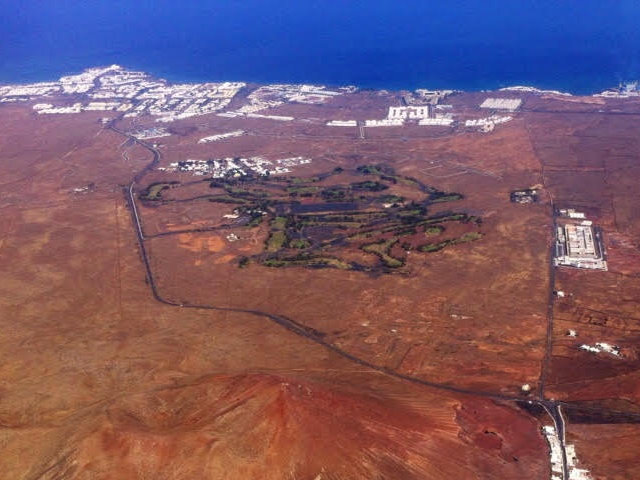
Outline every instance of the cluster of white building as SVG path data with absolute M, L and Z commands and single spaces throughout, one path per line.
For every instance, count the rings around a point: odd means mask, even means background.
M 486 98 L 480 106 L 480 108 L 498 110 L 505 110 L 513 112 L 519 108 L 522 102 L 522 100 L 518 98 Z
M 548 443 L 550 451 L 551 473 L 550 480 L 563 480 L 563 465 L 562 442 L 553 426 L 543 426 L 542 431 Z M 588 470 L 577 467 L 578 461 L 574 444 L 568 444 L 564 446 L 567 463 L 568 472 L 567 478 L 570 480 L 591 480 L 591 476 Z
M 234 82 L 191 84 L 170 84 L 164 80 L 154 79 L 145 73 L 126 70 L 118 65 L 113 65 L 103 68 L 93 68 L 76 75 L 62 76 L 58 82 L 39 83 L 27 85 L 11 85 L 0 87 L 0 102 L 31 101 L 49 97 L 59 101 L 55 103 L 51 101 L 38 103 L 33 107 L 38 114 L 61 114 L 78 113 L 84 111 L 113 111 L 124 112 L 126 117 L 133 117 L 145 114 L 157 116 L 157 121 L 169 122 L 175 120 L 219 111 L 228 105 L 232 99 L 245 84 L 240 82 Z M 83 101 L 79 101 L 76 95 L 83 95 Z
M 209 136 L 201 138 L 197 143 L 206 143 L 219 141 L 224 139 L 242 136 L 246 133 L 244 130 L 236 130 L 230 132 L 219 134 Z
M 583 344 L 578 347 L 581 349 L 593 353 L 606 353 L 618 357 L 623 357 L 618 346 L 602 342 L 598 342 L 593 345 Z
M 442 100 L 448 96 L 454 93 L 454 90 L 436 90 L 420 89 L 415 90 L 415 96 L 417 96 L 421 101 L 425 101 L 429 104 L 436 105 Z
M 282 168 L 289 168 L 311 163 L 311 159 L 306 157 L 300 156 L 290 157 L 276 160 L 277 165 Z
M 606 90 L 596 95 L 602 97 L 623 98 L 636 97 L 640 97 L 640 82 L 636 81 L 630 82 L 622 83 L 616 88 Z
M 209 175 L 213 178 L 223 178 L 231 175 L 237 177 L 253 174 L 262 176 L 283 174 L 291 172 L 291 169 L 297 166 L 311 163 L 312 159 L 305 157 L 294 157 L 279 159 L 274 162 L 259 156 L 249 158 L 237 157 L 229 157 L 217 159 L 201 160 L 190 159 L 183 161 L 170 163 L 168 168 L 160 167 L 157 169 L 161 171 L 182 172 L 189 172 L 194 175 L 201 176 Z
M 465 127 L 474 127 L 484 132 L 489 132 L 493 130 L 496 125 L 505 123 L 511 121 L 513 117 L 509 116 L 492 115 L 488 117 L 477 119 L 470 119 L 465 121 Z
M 400 118 L 389 119 L 388 117 L 384 119 L 369 119 L 364 122 L 365 127 L 379 127 L 400 126 L 404 126 L 404 119 Z
M 418 125 L 425 126 L 451 126 L 454 121 L 453 117 L 450 115 L 440 115 L 436 114 L 436 116 L 432 118 L 423 118 L 418 121 Z
M 579 219 L 583 220 L 587 218 L 586 217 L 585 213 L 577 211 L 574 209 L 559 209 L 558 212 L 559 215 L 565 217 L 573 219 Z
M 49 103 L 38 103 L 33 105 L 33 109 L 39 114 L 66 114 L 79 113 L 83 111 L 83 105 L 78 102 L 70 105 L 62 106 L 55 106 Z
M 393 127 L 402 126 L 409 122 L 424 126 L 452 126 L 454 122 L 453 117 L 451 113 L 434 113 L 431 105 L 412 105 L 408 106 L 395 106 L 389 107 L 387 117 L 383 119 L 375 119 L 365 120 L 364 127 Z
M 227 112 L 239 116 L 253 114 L 264 110 L 282 105 L 288 102 L 294 102 L 308 104 L 320 104 L 325 102 L 331 98 L 355 91 L 355 87 L 343 87 L 336 90 L 329 90 L 324 86 L 286 84 L 274 84 L 260 87 L 247 96 L 248 103 L 239 108 L 233 112 Z
M 568 96 L 572 96 L 572 94 L 555 90 L 541 89 L 529 86 L 512 86 L 508 87 L 500 88 L 500 91 L 511 91 L 525 93 L 544 94 L 555 95 Z
M 161 127 L 153 127 L 146 129 L 140 130 L 130 133 L 135 137 L 141 140 L 155 138 L 159 138 L 168 136 L 172 135 L 165 128 Z
M 7 103 L 25 101 L 44 96 L 53 95 L 61 92 L 61 85 L 57 82 L 42 82 L 40 83 L 22 85 L 10 85 L 0 86 L 0 102 Z
M 421 106 L 413 106 L 389 107 L 389 110 L 387 116 L 388 119 L 424 119 L 430 117 L 430 109 L 428 105 Z

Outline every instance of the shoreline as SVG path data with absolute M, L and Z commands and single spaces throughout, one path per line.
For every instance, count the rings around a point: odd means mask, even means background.
M 506 91 L 514 91 L 587 97 L 598 96 L 602 93 L 616 88 L 615 83 L 588 89 L 578 89 L 564 88 L 560 85 L 550 85 L 543 82 L 515 82 L 511 84 L 499 82 L 479 88 L 470 87 L 462 88 L 458 87 L 454 84 L 430 84 L 427 80 L 423 83 L 409 82 L 413 85 L 401 86 L 391 83 L 386 86 L 376 82 L 369 84 L 324 82 L 319 79 L 293 80 L 276 79 L 269 81 L 252 78 L 226 78 L 214 75 L 208 77 L 193 75 L 157 73 L 153 70 L 128 64 L 115 63 L 126 70 L 143 72 L 153 78 L 163 80 L 171 84 L 194 84 L 232 82 L 240 82 L 252 85 L 271 85 L 280 84 L 301 85 L 306 84 L 323 85 L 329 88 L 335 88 L 355 86 L 359 90 L 364 91 L 397 92 L 411 92 L 419 89 L 442 90 L 451 90 L 459 92 L 476 93 Z M 92 66 L 86 66 L 75 69 L 65 69 L 57 73 L 28 76 L 18 81 L 8 80 L 0 72 L 0 86 L 23 85 L 58 81 L 60 77 L 76 74 L 86 70 L 109 67 L 109 62 Z

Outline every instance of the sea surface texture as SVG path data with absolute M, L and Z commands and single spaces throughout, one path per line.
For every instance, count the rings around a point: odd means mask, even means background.
M 210 0 L 206 1 L 144 0 L 35 0 L 3 1 L 0 34 L 0 79 L 1 83 L 47 80 L 91 66 L 117 63 L 176 81 L 237 80 L 265 83 L 287 82 L 291 83 L 352 84 L 365 88 L 406 89 L 423 88 L 490 89 L 519 84 L 589 94 L 640 76 L 640 3 L 636 0 L 489 0 L 457 1 L 323 0 Z

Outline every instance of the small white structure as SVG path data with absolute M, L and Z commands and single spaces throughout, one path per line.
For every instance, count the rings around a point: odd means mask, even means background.
M 583 344 L 578 347 L 581 349 L 593 353 L 600 353 L 604 352 L 617 357 L 623 357 L 618 346 L 617 346 L 602 342 L 598 342 L 593 345 Z
M 493 130 L 497 124 L 500 124 L 508 122 L 513 119 L 511 116 L 504 116 L 494 115 L 485 118 L 465 120 L 465 127 L 475 127 L 479 128 L 482 132 L 489 132 Z
M 356 127 L 357 125 L 357 121 L 355 120 L 331 120 L 326 123 L 327 126 L 349 127 Z
M 246 116 L 249 118 L 253 118 L 266 119 L 280 121 L 290 121 L 294 120 L 294 117 L 289 116 L 273 115 L 267 115 L 255 113 L 248 113 Z
M 523 100 L 516 98 L 487 98 L 480 106 L 480 108 L 499 110 L 516 111 L 520 106 Z
M 228 138 L 236 137 L 244 135 L 245 131 L 243 130 L 236 130 L 230 132 L 204 137 L 199 140 L 198 143 L 206 143 L 213 142 Z
M 369 120 L 365 120 L 365 127 L 381 127 L 398 126 L 402 126 L 404 123 L 404 119 L 399 118 L 397 119 L 386 119 L 374 120 L 376 119 Z
M 422 126 L 450 126 L 454 123 L 454 118 L 441 116 L 442 117 L 430 118 L 424 118 L 419 120 L 418 124 Z

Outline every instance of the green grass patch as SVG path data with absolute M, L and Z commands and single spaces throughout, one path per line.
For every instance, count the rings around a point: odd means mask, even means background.
M 470 233 L 466 233 L 454 241 L 457 243 L 462 243 L 474 241 L 478 240 L 482 238 L 482 234 L 479 232 L 468 232 Z
M 311 244 L 307 239 L 301 238 L 297 238 L 299 239 L 293 239 L 289 241 L 288 247 L 290 248 L 301 249 L 305 249 L 311 246 Z
M 315 183 L 321 181 L 320 177 L 314 176 L 316 177 L 306 177 L 308 178 L 302 177 L 295 177 L 290 180 L 291 183 L 296 185 L 300 184 L 311 183 Z
M 432 226 L 425 229 L 425 235 L 429 236 L 433 236 L 441 234 L 444 231 L 444 227 L 436 225 L 437 226 Z
M 285 244 L 286 244 L 287 240 L 287 234 L 283 231 L 273 231 L 270 235 L 267 241 L 266 248 L 267 252 L 276 252 L 282 249 Z
M 241 205 L 247 203 L 247 200 L 224 195 L 220 196 L 214 196 L 207 198 L 211 202 L 218 203 L 237 204 Z
M 247 226 L 251 228 L 259 226 L 262 222 L 264 217 L 260 214 L 261 215 L 256 215 L 251 217 L 251 219 L 248 223 Z
M 276 230 L 283 230 L 286 228 L 288 221 L 287 217 L 280 216 L 276 216 L 270 223 L 271 228 L 275 229 Z
M 410 177 L 398 176 L 393 177 L 399 182 L 405 185 L 414 187 L 418 187 L 420 186 L 420 182 Z
M 355 221 L 351 222 L 343 221 L 332 221 L 310 220 L 305 220 L 299 223 L 300 227 L 304 226 L 319 227 L 328 227 L 342 229 L 346 229 L 353 228 L 357 229 L 363 227 L 363 223 Z
M 391 194 L 389 195 L 383 195 L 375 199 L 376 202 L 386 204 L 395 204 L 404 202 L 405 199 L 403 197 Z
M 294 257 L 292 258 L 276 258 L 264 260 L 261 264 L 268 267 L 277 267 L 275 268 L 291 266 L 318 267 L 330 267 L 345 270 L 351 270 L 352 266 L 348 263 L 333 257 L 316 257 L 300 258 Z
M 452 245 L 471 242 L 482 238 L 482 234 L 479 232 L 470 232 L 465 234 L 455 239 L 451 239 L 436 243 L 431 243 L 420 246 L 418 250 L 422 252 L 435 252 L 441 250 L 450 245 Z
M 319 191 L 319 187 L 315 186 L 297 186 L 295 187 L 288 187 L 286 190 L 288 194 L 294 196 L 296 195 L 311 194 L 317 193 Z
M 150 201 L 160 200 L 163 191 L 168 189 L 174 184 L 178 182 L 172 182 L 170 183 L 154 183 L 148 186 L 146 190 L 139 197 L 144 200 L 152 200 Z
M 320 194 L 323 199 L 327 201 L 343 201 L 351 197 L 351 192 L 347 189 L 343 187 L 335 186 L 337 187 L 329 187 L 322 190 Z
M 392 268 L 398 268 L 404 265 L 403 261 L 389 255 L 390 250 L 398 240 L 397 238 L 393 237 L 393 238 L 369 244 L 364 244 L 361 248 L 363 251 L 377 255 L 386 266 Z
M 442 192 L 438 192 L 431 195 L 429 200 L 433 203 L 441 203 L 460 200 L 464 197 L 460 194 L 456 193 L 446 194 Z
M 359 191 L 380 192 L 389 188 L 388 186 L 380 182 L 374 181 L 366 181 L 353 183 L 349 186 L 354 190 Z

